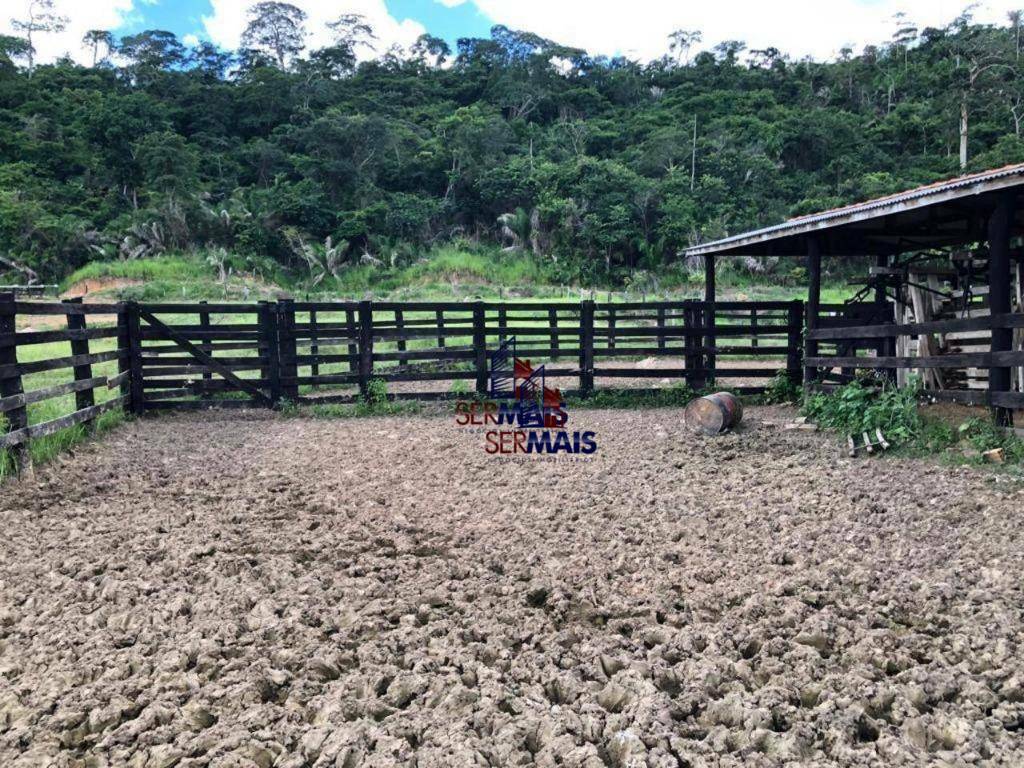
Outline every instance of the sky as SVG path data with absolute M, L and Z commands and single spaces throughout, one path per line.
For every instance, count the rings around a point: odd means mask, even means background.
M 290 0 L 309 14 L 307 30 L 312 48 L 329 42 L 325 23 L 343 13 L 362 13 L 376 29 L 381 52 L 395 43 L 406 47 L 425 31 L 453 42 L 460 37 L 486 35 L 493 24 L 528 30 L 567 45 L 586 49 L 593 54 L 624 55 L 647 62 L 668 52 L 668 34 L 675 29 L 702 30 L 704 50 L 724 40 L 742 40 L 751 48 L 776 47 L 796 58 L 831 59 L 847 44 L 858 51 L 866 44 L 887 41 L 897 27 L 893 17 L 900 12 L 920 28 L 945 25 L 962 11 L 968 0 L 713 0 L 442 0 Z M 107 29 L 119 36 L 153 28 L 170 30 L 190 45 L 203 38 L 225 48 L 236 48 L 246 23 L 248 10 L 257 0 L 54 0 L 57 11 L 70 20 L 64 32 L 42 36 L 35 42 L 40 62 L 66 54 L 86 64 L 91 58 L 80 40 L 89 29 Z M 1024 0 L 983 0 L 975 10 L 976 20 L 1006 24 L 1006 14 L 1014 7 L 1024 7 Z M 10 33 L 10 17 L 24 17 L 29 0 L 0 0 L 0 34 Z

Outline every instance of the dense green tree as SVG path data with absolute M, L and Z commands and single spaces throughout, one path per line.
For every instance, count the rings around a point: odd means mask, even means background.
M 645 65 L 622 57 L 596 57 L 528 32 L 496 26 L 489 38 L 463 38 L 454 54 L 445 42 L 425 34 L 405 53 L 390 50 L 362 63 L 376 37 L 364 18 L 340 16 L 330 46 L 303 54 L 305 14 L 284 2 L 256 4 L 240 51 L 224 51 L 205 41 L 189 48 L 168 32 L 149 29 L 116 41 L 104 31 L 90 32 L 83 41 L 95 65 L 83 68 L 67 60 L 37 67 L 28 37 L 0 37 L 0 271 L 53 279 L 90 259 L 148 255 L 165 249 L 213 246 L 307 270 L 313 256 L 325 277 L 346 263 L 407 264 L 426 245 L 457 236 L 490 240 L 545 260 L 567 280 L 624 280 L 631 270 L 655 271 L 689 244 L 949 176 L 960 171 L 1024 161 L 1024 67 L 1019 56 L 1020 18 L 1003 27 L 975 24 L 966 13 L 946 27 L 917 30 L 907 17 L 895 19 L 893 37 L 859 53 L 846 49 L 834 62 L 792 61 L 772 46 L 747 52 L 735 41 L 699 52 L 700 33 L 682 30 L 667 37 L 667 56 Z M 36 0 L 31 35 L 45 34 L 49 7 Z

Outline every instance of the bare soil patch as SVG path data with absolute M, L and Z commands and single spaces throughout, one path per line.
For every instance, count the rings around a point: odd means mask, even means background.
M 599 453 L 588 463 L 504 462 L 483 452 L 484 436 L 459 430 L 448 416 L 321 421 L 263 415 L 207 414 L 135 422 L 0 492 L 0 766 L 316 766 L 526 766 L 1021 765 L 1024 761 L 1024 595 L 1022 591 L 1024 495 L 1019 485 L 978 471 L 906 460 L 846 459 L 832 439 L 781 429 L 786 411 L 753 407 L 741 432 L 714 439 L 683 434 L 680 411 L 574 411 L 570 425 L 598 432 Z

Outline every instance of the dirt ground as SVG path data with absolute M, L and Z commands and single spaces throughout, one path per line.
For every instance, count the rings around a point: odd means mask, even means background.
M 1024 488 L 982 471 L 906 460 L 846 459 L 827 436 L 781 429 L 791 413 L 753 407 L 743 431 L 714 439 L 683 435 L 679 411 L 574 411 L 570 427 L 596 431 L 599 450 L 590 462 L 503 461 L 484 452 L 484 436 L 458 429 L 449 416 L 333 421 L 222 413 L 148 419 L 128 425 L 0 492 L 0 766 L 260 767 L 491 766 L 1021 766 L 1024 762 L 1024 546 Z

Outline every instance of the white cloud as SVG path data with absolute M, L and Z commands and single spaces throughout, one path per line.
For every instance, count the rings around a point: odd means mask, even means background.
M 40 62 L 52 61 L 64 55 L 69 55 L 81 64 L 91 63 L 92 53 L 86 50 L 81 41 L 86 32 L 93 29 L 112 30 L 122 25 L 133 11 L 133 0 L 54 0 L 54 12 L 68 19 L 67 27 L 60 33 L 36 34 L 33 41 L 37 52 L 36 59 Z M 27 18 L 28 0 L 0 0 L 0 34 L 23 34 L 13 31 L 9 17 Z
M 418 22 L 408 19 L 400 21 L 390 15 L 383 0 L 349 0 L 343 4 L 326 0 L 291 0 L 292 4 L 302 9 L 308 16 L 305 26 L 308 38 L 307 45 L 314 49 L 329 44 L 332 40 L 330 31 L 326 26 L 327 22 L 334 21 L 343 13 L 354 13 L 364 15 L 378 37 L 377 47 L 379 53 L 383 53 L 393 44 L 408 46 L 427 30 Z M 211 0 L 213 13 L 203 17 L 203 24 L 211 41 L 225 48 L 235 49 L 239 46 L 241 35 L 248 22 L 248 9 L 256 4 L 256 0 Z M 372 58 L 373 52 L 360 48 L 359 55 L 363 58 Z
M 668 51 L 668 34 L 677 28 L 702 30 L 705 50 L 724 40 L 744 40 L 751 49 L 774 46 L 795 57 L 832 58 L 844 45 L 851 44 L 858 51 L 866 44 L 887 41 L 895 29 L 893 15 L 902 10 L 919 28 L 946 25 L 966 7 L 968 0 L 820 0 L 814 4 L 801 0 L 584 0 L 471 0 L 489 19 L 512 28 L 528 30 L 561 43 L 587 49 L 591 53 L 620 54 L 644 60 L 656 59 Z M 978 21 L 1005 23 L 1007 11 L 1020 6 L 1020 0 L 987 0 L 974 13 Z M 447 5 L 453 0 L 436 0 Z

